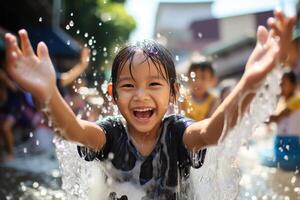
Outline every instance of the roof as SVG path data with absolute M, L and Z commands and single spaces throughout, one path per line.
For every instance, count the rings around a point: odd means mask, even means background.
M 221 55 L 240 48 L 244 46 L 250 45 L 254 45 L 255 43 L 255 38 L 253 37 L 242 37 L 244 38 L 239 38 L 235 40 L 226 42 L 219 42 L 215 43 L 204 49 L 202 53 L 207 56 L 217 55 Z
M 80 51 L 80 46 L 77 41 L 76 41 L 70 36 L 65 32 L 59 28 L 43 27 L 29 27 L 31 28 L 27 28 L 28 33 L 33 46 L 33 47 L 37 47 L 37 44 L 41 41 L 45 42 L 47 44 L 49 51 L 50 55 L 59 56 L 73 57 L 77 57 L 79 55 Z

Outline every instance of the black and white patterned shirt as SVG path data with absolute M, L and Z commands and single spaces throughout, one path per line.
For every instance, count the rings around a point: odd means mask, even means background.
M 162 119 L 162 124 L 159 130 L 160 134 L 156 145 L 151 154 L 145 157 L 138 152 L 128 135 L 124 119 L 120 116 L 108 117 L 96 123 L 104 130 L 106 137 L 106 143 L 102 149 L 98 151 L 94 151 L 86 147 L 78 146 L 78 153 L 87 161 L 91 161 L 95 159 L 110 164 L 105 170 L 106 176 L 111 178 L 115 181 L 120 182 L 130 182 L 144 189 L 146 195 L 141 199 L 187 199 L 188 191 L 190 167 L 198 168 L 202 166 L 205 157 L 206 149 L 200 151 L 193 155 L 185 147 L 183 143 L 183 135 L 186 128 L 194 122 L 190 119 L 179 115 L 171 115 Z M 123 194 L 116 194 L 120 198 Z

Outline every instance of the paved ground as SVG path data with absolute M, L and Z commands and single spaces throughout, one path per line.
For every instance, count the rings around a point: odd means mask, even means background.
M 15 161 L 5 164 L 0 164 L 0 199 L 6 200 L 4 199 L 13 200 L 17 199 L 26 200 L 63 200 L 63 193 L 60 188 L 61 186 L 61 181 L 58 169 L 58 164 L 54 153 L 40 154 L 29 151 L 32 147 L 28 145 L 23 145 L 18 147 L 17 159 Z M 242 174 L 241 187 L 238 199 L 253 200 L 259 199 L 266 200 L 270 199 L 287 200 L 300 200 L 300 176 L 298 172 L 288 172 L 272 168 L 264 167 L 259 164 L 257 155 L 260 150 L 268 148 L 270 145 L 270 141 L 268 138 L 264 138 L 255 143 L 251 144 L 249 149 L 243 147 L 239 154 L 239 158 Z M 24 148 L 27 150 L 24 153 Z

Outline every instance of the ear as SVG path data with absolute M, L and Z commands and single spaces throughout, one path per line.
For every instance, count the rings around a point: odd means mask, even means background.
M 112 98 L 113 103 L 115 104 L 116 103 L 114 98 L 113 91 L 113 85 L 110 81 L 107 86 L 107 90 L 108 96 L 109 94 Z
M 175 82 L 173 87 L 174 87 L 176 95 L 175 97 L 174 94 L 171 93 L 170 96 L 170 103 L 175 103 L 177 99 L 177 94 L 179 93 L 179 89 L 180 87 L 179 83 Z

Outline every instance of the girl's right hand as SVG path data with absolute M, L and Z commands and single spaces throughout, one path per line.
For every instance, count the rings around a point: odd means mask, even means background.
M 16 37 L 8 32 L 5 36 L 6 48 L 6 70 L 12 80 L 16 82 L 20 87 L 26 91 L 30 92 L 40 103 L 47 103 L 50 99 L 56 87 L 56 77 L 54 68 L 50 59 L 47 47 L 43 42 L 39 42 L 37 49 L 37 56 L 33 50 L 26 31 L 20 29 L 19 34 L 21 42 L 21 48 L 18 46 Z

